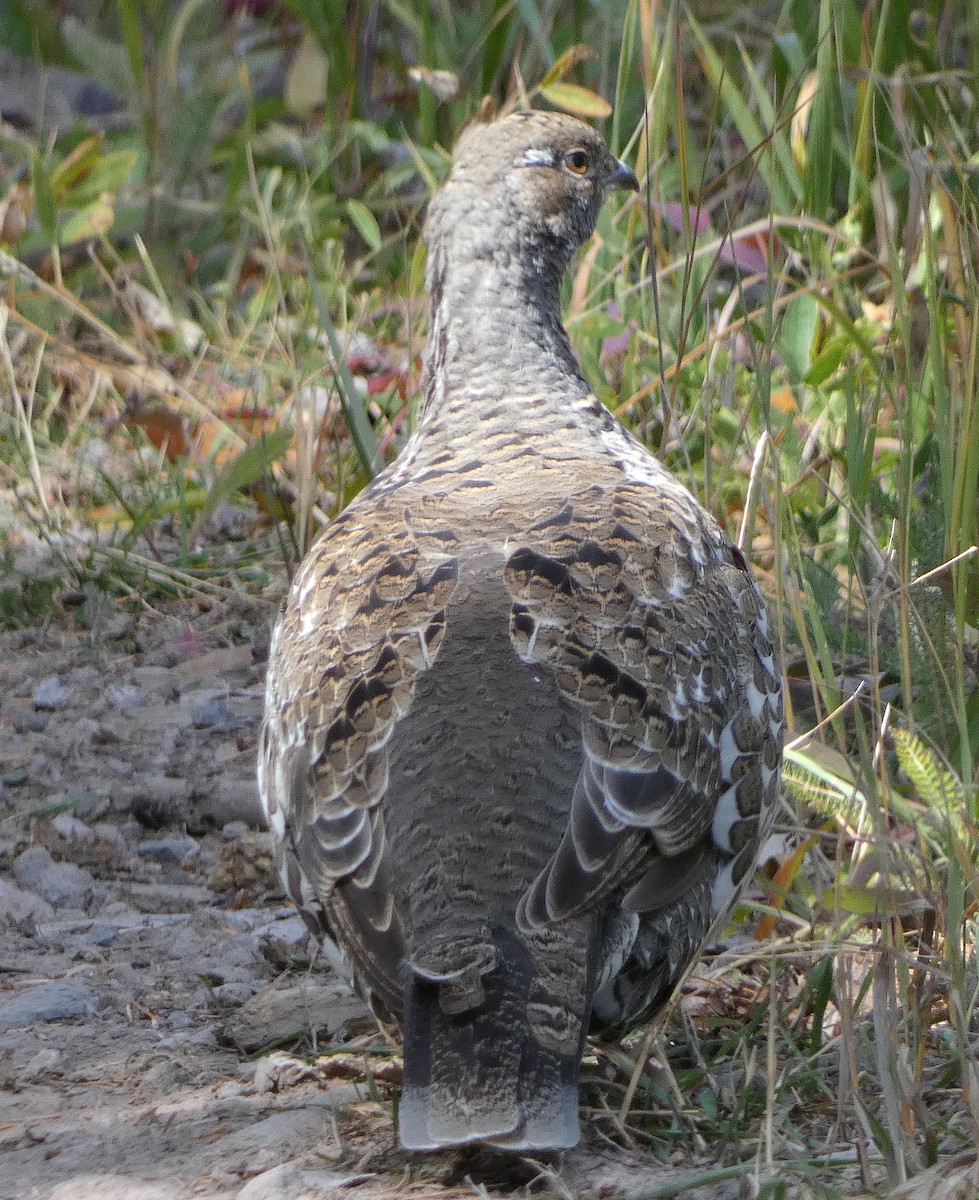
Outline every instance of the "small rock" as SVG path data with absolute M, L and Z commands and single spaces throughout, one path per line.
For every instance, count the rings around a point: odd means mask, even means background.
M 290 1158 L 290 1153 L 316 1145 L 323 1136 L 325 1123 L 322 1111 L 304 1108 L 281 1111 L 227 1135 L 215 1145 L 224 1162 L 230 1161 L 230 1155 L 244 1154 L 249 1168 L 258 1171 L 267 1170 Z
M 178 693 L 171 670 L 164 666 L 141 666 L 133 669 L 132 674 L 133 684 L 142 691 L 167 700 L 172 700 L 176 698 Z
M 216 649 L 190 658 L 185 658 L 176 669 L 181 677 L 188 682 L 211 680 L 216 676 L 252 666 L 252 655 L 250 646 L 241 645 Z
M 0 1029 L 18 1028 L 45 1022 L 61 1021 L 91 1014 L 96 1008 L 95 997 L 88 987 L 77 981 L 70 983 L 55 982 L 38 985 L 24 989 L 0 1006 Z
M 304 1061 L 282 1051 L 273 1051 L 256 1063 L 253 1081 L 256 1091 L 261 1094 L 283 1092 L 297 1086 L 301 1083 L 316 1079 L 316 1072 Z
M 32 892 L 22 890 L 4 880 L 0 880 L 0 926 L 10 924 L 18 924 L 28 918 L 35 922 L 46 921 L 53 918 L 54 910 L 48 902 Z
M 194 794 L 194 814 L 200 820 L 208 820 L 223 827 L 227 822 L 242 821 L 253 826 L 264 827 L 264 819 L 255 778 L 235 779 L 221 774 L 205 794 Z
M 213 989 L 213 995 L 220 1003 L 232 1005 L 240 1005 L 250 999 L 257 989 L 244 982 L 231 982 L 219 985 Z
M 78 817 L 87 821 L 97 821 L 111 809 L 111 802 L 108 796 L 90 792 L 86 792 L 75 808 L 75 812 Z
M 146 694 L 139 688 L 131 684 L 111 684 L 107 690 L 106 694 L 109 701 L 114 707 L 123 712 L 129 712 L 145 706 L 147 702 Z
M 283 1163 L 254 1177 L 238 1194 L 238 1200 L 296 1200 L 306 1189 L 305 1173 L 292 1163 Z
M 167 1023 L 170 1028 L 175 1030 L 186 1029 L 192 1026 L 193 1022 L 191 1017 L 186 1011 L 180 1010 L 175 1010 L 168 1015 Z
M 12 705 L 7 710 L 7 714 L 16 732 L 22 734 L 43 732 L 48 724 L 48 718 L 40 712 L 23 705 Z
M 297 984 L 288 983 L 270 984 L 228 1015 L 225 1021 L 223 1035 L 227 1041 L 250 1053 L 270 1043 L 281 1042 L 315 1031 L 321 1031 L 328 1037 L 333 1037 L 347 1021 L 364 1021 L 369 1015 L 366 1005 L 342 982 L 323 983 L 308 978 Z
M 134 626 L 134 619 L 131 614 L 119 613 L 108 620 L 104 627 L 104 633 L 109 639 L 118 640 L 126 636 Z
M 173 1091 L 176 1087 L 189 1081 L 191 1075 L 178 1059 L 168 1059 L 156 1064 L 147 1070 L 140 1081 L 140 1088 L 155 1088 L 167 1092 Z
M 61 1058 L 61 1051 L 50 1047 L 39 1050 L 24 1066 L 18 1074 L 18 1081 L 21 1083 L 37 1081 L 44 1076 L 50 1074 Z
M 52 829 L 63 839 L 87 842 L 94 840 L 94 833 L 87 824 L 73 815 L 66 813 L 60 813 L 51 822 Z
M 167 838 L 144 840 L 137 845 L 137 852 L 141 857 L 148 858 L 161 863 L 185 866 L 195 861 L 200 853 L 200 844 L 189 836 L 175 836 Z
M 88 1171 L 80 1178 L 72 1171 L 72 1178 L 44 1192 L 45 1200 L 81 1200 L 85 1197 L 97 1197 L 101 1200 L 173 1200 L 175 1193 L 172 1183 L 164 1186 L 141 1182 L 130 1175 L 124 1175 L 118 1167 L 106 1173 Z
M 245 821 L 239 820 L 234 820 L 226 823 L 221 830 L 222 836 L 226 841 L 233 841 L 246 835 L 249 831 L 249 826 Z
M 113 944 L 118 938 L 118 931 L 110 926 L 101 924 L 94 924 L 89 932 L 89 938 L 95 946 L 106 947 Z
M 128 798 L 128 806 L 136 818 L 141 824 L 156 828 L 180 821 L 185 810 L 188 789 L 186 779 L 169 777 L 161 774 L 145 776 L 139 779 Z
M 129 780 L 135 776 L 136 770 L 135 765 L 131 762 L 114 758 L 107 758 L 105 762 L 106 769 L 113 772 L 116 776 L 122 779 Z
M 235 729 L 240 724 L 239 720 L 223 700 L 218 699 L 205 701 L 193 707 L 191 716 L 193 727 L 200 729 L 212 729 L 222 732 L 229 732 Z
M 316 1200 L 334 1200 L 359 1184 L 368 1182 L 375 1177 L 369 1173 L 345 1174 L 323 1170 L 303 1171 L 290 1162 L 281 1164 L 257 1175 L 238 1193 L 237 1200 Z M 318 1147 L 318 1153 L 322 1155 L 324 1151 Z
M 66 708 L 71 704 L 72 696 L 72 690 L 63 684 L 58 676 L 54 675 L 47 678 L 39 685 L 34 694 L 32 702 L 35 709 L 42 711 L 56 711 Z
M 73 864 L 54 861 L 46 848 L 33 846 L 24 851 L 14 862 L 14 873 L 20 885 L 39 895 L 56 908 L 67 907 L 84 908 L 93 896 L 94 879 L 91 873 Z
M 93 834 L 101 841 L 116 850 L 121 856 L 125 856 L 129 850 L 127 841 L 117 825 L 111 822 L 100 822 L 93 827 Z

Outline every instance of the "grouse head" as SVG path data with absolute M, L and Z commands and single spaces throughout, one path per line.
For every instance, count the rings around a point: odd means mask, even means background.
M 528 261 L 544 272 L 563 274 L 573 253 L 591 236 L 604 201 L 617 188 L 639 189 L 636 176 L 610 152 L 596 132 L 578 119 L 560 114 L 530 111 L 515 113 L 493 123 L 469 125 L 457 143 L 450 177 L 430 205 L 426 234 L 429 245 L 455 241 L 461 236 L 467 256 L 488 256 L 499 262 L 502 253 L 512 256 L 515 264 Z

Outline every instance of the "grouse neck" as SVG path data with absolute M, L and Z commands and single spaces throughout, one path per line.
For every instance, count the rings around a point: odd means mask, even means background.
M 543 408 L 566 414 L 569 405 L 589 395 L 590 389 L 584 379 L 560 316 L 559 290 L 562 272 L 547 269 L 527 246 L 519 257 L 505 253 L 505 247 L 490 255 L 453 254 L 446 247 L 432 247 L 429 266 L 430 328 L 425 357 L 425 382 L 419 422 L 422 427 L 445 426 L 456 415 L 471 427 L 485 413 L 513 405 L 513 420 L 532 410 L 537 421 Z

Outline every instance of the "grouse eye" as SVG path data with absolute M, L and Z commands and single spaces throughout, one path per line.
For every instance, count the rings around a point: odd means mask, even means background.
M 589 161 L 587 153 L 582 149 L 576 149 L 569 152 L 565 158 L 565 165 L 572 173 L 581 176 L 587 172 L 589 165 Z

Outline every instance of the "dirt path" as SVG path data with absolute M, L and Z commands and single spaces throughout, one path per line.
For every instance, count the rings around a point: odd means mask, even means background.
M 393 1143 L 389 1082 L 397 1083 L 399 1064 L 356 998 L 317 962 L 300 921 L 279 897 L 258 815 L 253 766 L 269 613 L 238 600 L 222 608 L 110 622 L 97 639 L 66 620 L 64 627 L 5 634 L 0 640 L 0 1193 L 3 1200 L 179 1200 L 184 1197 L 237 1197 L 248 1200 L 535 1194 L 608 1198 L 645 1195 L 670 1173 L 591 1138 L 586 1147 L 549 1166 L 442 1155 L 406 1157 Z M 297 1037 L 322 1049 L 343 1048 L 311 1065 L 287 1051 L 256 1054 L 270 1044 L 295 1045 Z M 741 1194 L 735 1182 L 705 1190 L 714 1199 Z

